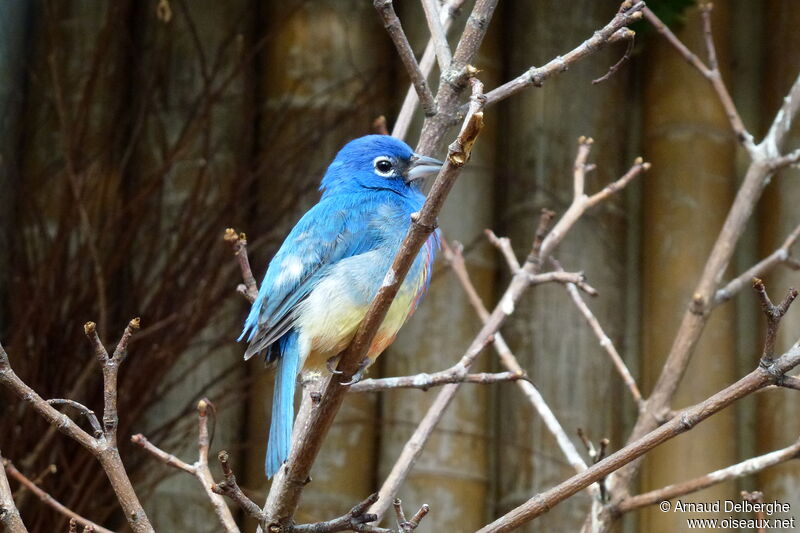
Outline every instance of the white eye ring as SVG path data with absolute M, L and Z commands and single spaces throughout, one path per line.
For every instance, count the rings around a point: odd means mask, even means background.
M 393 161 L 390 157 L 386 156 L 378 156 L 373 160 L 373 164 L 376 174 L 383 177 L 390 177 L 395 175 L 395 166 Z

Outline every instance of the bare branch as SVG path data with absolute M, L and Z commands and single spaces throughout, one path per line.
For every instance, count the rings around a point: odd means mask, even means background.
M 116 434 L 116 373 L 124 355 L 124 344 L 114 358 L 109 358 L 107 351 L 100 341 L 93 321 L 85 325 L 85 331 L 103 368 L 104 382 L 104 396 L 107 405 L 113 405 L 113 409 L 105 411 L 107 415 L 114 415 L 109 420 L 110 427 L 102 437 L 95 439 L 83 430 L 66 415 L 61 413 L 50 405 L 26 384 L 13 372 L 6 352 L 0 343 L 0 383 L 10 390 L 54 427 L 80 444 L 94 455 L 103 468 L 109 480 L 132 530 L 136 533 L 152 533 L 153 530 L 135 492 L 119 455 L 119 451 L 109 438 Z M 128 328 L 133 328 L 133 320 Z M 112 393 L 115 398 L 108 398 Z
M 44 481 L 47 476 L 57 473 L 58 470 L 55 464 L 50 464 L 41 471 L 32 481 L 34 484 L 39 485 Z M 21 486 L 14 492 L 13 496 L 16 498 L 25 496 L 27 493 L 27 487 Z
M 778 264 L 785 263 L 791 268 L 797 269 L 798 265 L 792 265 L 791 249 L 800 237 L 800 225 L 798 225 L 790 234 L 778 249 L 743 273 L 732 280 L 724 287 L 716 291 L 714 301 L 715 306 L 725 302 L 734 297 L 741 289 L 750 284 L 754 278 L 759 278 L 763 276 Z
M 601 346 L 607 353 L 617 371 L 623 380 L 640 412 L 644 407 L 644 401 L 640 391 L 633 377 L 624 361 L 611 340 L 605 332 L 597 319 L 589 308 L 575 285 L 570 283 L 566 285 L 567 290 L 571 298 L 597 337 Z
M 436 0 L 421 0 L 422 5 L 431 35 L 431 40 L 434 46 L 440 72 L 446 72 L 449 68 L 452 56 L 445 32 L 440 20 Z M 427 76 L 423 72 L 422 76 Z
M 370 525 L 369 522 L 373 522 L 377 520 L 377 515 L 366 513 L 367 509 L 376 501 L 378 497 L 377 493 L 373 493 L 364 500 L 355 506 L 346 514 L 340 517 L 328 521 L 310 524 L 296 525 L 292 529 L 292 533 L 332 533 L 344 531 L 360 531 L 372 533 L 392 533 L 391 530 Z
M 247 251 L 247 241 L 245 233 L 238 233 L 232 228 L 226 229 L 223 239 L 231 245 L 240 267 L 244 284 L 237 285 L 237 291 L 251 303 L 255 300 L 258 294 L 257 284 L 252 272 Z
M 140 328 L 140 318 L 133 318 L 125 329 L 111 358 L 100 342 L 95 324 L 91 322 L 86 323 L 84 327 L 85 332 L 90 342 L 94 347 L 97 358 L 100 363 L 103 376 L 103 393 L 104 401 L 103 424 L 104 436 L 110 447 L 116 448 L 117 442 L 118 413 L 117 406 L 118 389 L 117 385 L 119 368 L 127 355 L 127 346 L 134 332 Z
M 486 228 L 485 233 L 491 244 L 498 248 L 504 257 L 509 268 L 509 270 L 512 275 L 517 273 L 521 267 L 508 237 L 497 237 L 493 231 Z
M 402 502 L 399 498 L 395 498 L 393 501 L 399 533 L 407 533 L 416 529 L 423 518 L 429 513 L 430 509 L 427 504 L 423 504 L 417 512 L 410 520 L 406 520 L 405 514 L 402 507 Z
M 781 387 L 797 390 L 800 390 L 800 378 L 793 376 L 784 375 L 776 384 Z
M 739 142 L 751 155 L 755 154 L 756 148 L 752 134 L 747 130 L 725 85 L 718 67 L 711 29 L 710 16 L 711 7 L 707 3 L 702 9 L 704 37 L 711 67 L 707 66 L 699 57 L 689 50 L 659 18 L 648 8 L 644 8 L 643 12 L 645 17 L 654 27 L 679 53 L 709 81 L 717 94 L 718 98 L 724 109 L 731 126 Z
M 798 76 L 775 117 L 768 133 L 762 141 L 750 154 L 752 160 L 713 247 L 685 312 L 669 353 L 647 403 L 646 412 L 639 417 L 629 438 L 628 443 L 639 440 L 658 425 L 660 419 L 659 414 L 670 408 L 670 404 L 684 375 L 710 315 L 722 278 L 730 263 L 734 250 L 773 171 L 773 163 L 780 158 L 780 153 L 793 120 L 800 107 L 800 76 Z M 641 461 L 634 461 L 615 475 L 620 487 L 629 485 L 640 467 Z M 686 48 L 672 34 L 663 32 L 691 63 L 692 56 L 685 53 Z M 649 12 L 645 14 L 654 24 L 657 18 Z
M 623 31 L 625 40 L 628 42 L 624 55 L 613 65 L 609 69 L 607 73 L 601 77 L 593 80 L 592 83 L 594 85 L 599 84 L 607 80 L 611 77 L 629 60 L 634 47 L 635 39 L 635 32 L 631 31 L 624 32 L 624 30 L 621 30 L 616 33 Z
M 585 275 L 579 272 L 552 271 L 540 274 L 529 274 L 531 285 L 536 285 L 544 283 L 556 282 L 566 285 L 574 285 L 593 297 L 599 293 L 585 281 Z
M 767 157 L 773 160 L 773 165 L 781 161 L 780 154 L 780 149 L 785 141 L 788 134 L 792 127 L 793 121 L 800 109 L 800 74 L 799 74 L 783 101 L 781 108 L 777 112 L 768 132 L 761 144 L 764 148 Z
M 533 383 L 528 380 L 521 380 L 516 383 L 521 391 L 531 403 L 556 441 L 563 454 L 577 473 L 586 470 L 586 465 L 577 450 L 550 408 Z M 470 303 L 476 313 L 485 324 L 491 316 L 473 285 L 468 272 L 460 248 L 451 249 L 445 246 L 445 256 L 448 260 L 456 276 L 467 295 Z M 503 365 L 513 373 L 520 373 L 524 372 L 516 357 L 505 342 L 503 337 L 498 331 L 493 338 L 493 345 Z M 548 218 L 554 213 L 547 211 Z M 547 224 L 543 223 L 539 226 L 546 228 Z
M 95 438 L 100 438 L 103 434 L 103 430 L 99 422 L 95 413 L 87 407 L 75 401 L 66 399 L 51 399 L 46 402 L 51 405 L 66 405 L 75 409 L 87 419 L 93 429 Z
M 794 289 L 789 289 L 787 295 L 780 304 L 774 305 L 771 301 L 762 280 L 757 278 L 753 280 L 753 286 L 758 296 L 767 321 L 767 330 L 765 338 L 763 353 L 759 364 L 764 367 L 767 367 L 773 363 L 774 348 L 780 323 L 783 317 L 788 310 L 792 303 L 798 297 L 798 291 Z
M 514 311 L 516 303 L 532 283 L 545 281 L 582 282 L 579 275 L 561 276 L 556 273 L 540 274 L 542 259 L 548 257 L 587 208 L 606 199 L 614 192 L 622 188 L 649 165 L 638 159 L 625 176 L 592 197 L 588 197 L 584 194 L 576 198 L 568 211 L 545 238 L 536 237 L 533 250 L 525 263 L 513 277 L 500 301 L 492 312 L 484 321 L 484 325 L 458 363 L 465 374 L 477 355 L 493 338 L 497 345 L 498 329 Z M 404 448 L 380 490 L 380 500 L 370 509 L 381 517 L 388 508 L 388 502 L 393 498 L 428 438 L 457 391 L 460 384 L 456 383 L 444 386 Z M 547 422 L 568 457 L 573 453 L 574 447 L 566 436 L 561 437 L 559 430 L 563 433 L 552 412 L 532 385 L 523 389 Z M 570 462 L 578 469 L 586 467 L 576 450 Z M 552 214 L 544 211 L 539 229 L 548 227 Z M 514 368 L 510 357 L 506 368 L 513 372 L 523 372 L 517 363 Z M 535 252 L 541 247 L 540 253 Z M 586 290 L 593 291 L 589 286 Z
M 392 136 L 401 139 L 405 139 L 419 99 L 413 85 L 408 90 L 394 125 L 392 132 Z M 447 0 L 440 10 L 439 19 L 444 31 L 447 32 L 451 26 L 454 18 L 460 9 L 465 0 Z M 435 59 L 435 53 L 432 39 L 427 45 L 422 57 L 419 63 L 420 69 L 427 79 L 432 69 Z
M 575 63 L 602 48 L 610 42 L 631 37 L 632 32 L 623 27 L 641 18 L 641 12 L 645 7 L 645 2 L 637 2 L 633 5 L 629 2 L 623 2 L 620 10 L 610 22 L 577 47 L 562 56 L 557 57 L 541 67 L 533 67 L 516 78 L 494 89 L 487 93 L 487 106 L 494 104 L 509 97 L 526 88 L 534 86 L 541 87 L 545 81 L 556 74 L 566 71 Z M 620 29 L 624 34 L 614 37 Z
M 16 469 L 12 462 L 7 459 L 1 459 L 5 470 L 9 475 L 37 497 L 46 505 L 52 508 L 61 514 L 74 520 L 85 527 L 91 527 L 95 531 L 99 533 L 113 533 L 113 532 L 83 517 L 62 504 Z
M 592 138 L 581 136 L 578 140 L 578 148 L 573 168 L 573 198 L 583 197 L 585 193 L 585 176 L 588 170 L 587 165 L 587 160 L 592 146 L 594 142 Z
M 781 157 L 776 158 L 772 160 L 771 165 L 772 171 L 777 171 L 785 167 L 797 164 L 800 160 L 800 148 L 799 148 Z
M 413 388 L 426 391 L 433 387 L 456 383 L 491 384 L 513 382 L 522 379 L 527 379 L 526 375 L 512 372 L 462 374 L 458 372 L 459 368 L 453 368 L 430 374 L 422 373 L 416 375 L 385 378 L 365 379 L 351 386 L 349 392 L 372 392 L 404 388 Z
M 800 364 L 800 340 L 792 348 L 767 367 L 760 366 L 744 377 L 701 403 L 680 411 L 672 419 L 589 468 L 585 471 L 572 477 L 552 488 L 537 495 L 480 530 L 479 533 L 500 532 L 510 531 L 549 511 L 552 507 L 583 489 L 640 457 L 658 445 L 689 430 L 707 418 L 740 399 L 760 389 L 777 382 L 782 375 Z
M 757 506 L 755 511 L 756 521 L 756 533 L 766 533 L 766 515 L 763 506 Z M 743 500 L 756 504 L 763 504 L 763 493 L 759 491 L 748 492 L 742 490 L 740 494 Z
M 226 496 L 232 500 L 250 516 L 254 518 L 262 525 L 266 517 L 259 507 L 242 492 L 237 483 L 236 478 L 229 463 L 229 455 L 225 450 L 219 452 L 218 459 L 222 468 L 224 477 L 224 481 L 212 486 L 212 490 L 217 494 Z
M 427 82 L 426 77 L 421 71 L 401 24 L 394 9 L 392 0 L 374 0 L 373 4 L 383 20 L 384 26 L 395 46 L 416 91 L 426 116 L 432 116 L 437 113 L 436 104 Z
M 751 475 L 778 464 L 797 458 L 800 453 L 800 439 L 788 447 L 759 456 L 751 458 L 736 464 L 707 474 L 691 480 L 671 485 L 645 493 L 623 499 L 616 507 L 617 512 L 623 513 L 696 492 L 725 481 Z
M 6 474 L 5 468 L 0 468 L 0 527 L 9 533 L 27 533 L 27 529 L 22 521 L 18 510 L 13 498 Z M 5 459 L 0 456 L 0 460 L 3 467 L 5 464 Z
M 178 469 L 195 476 L 195 470 L 194 466 L 187 463 L 161 449 L 152 443 L 142 434 L 136 434 L 131 437 L 131 442 L 137 445 L 167 465 Z
M 208 399 L 204 398 L 199 401 L 197 406 L 198 416 L 198 460 L 191 465 L 164 451 L 153 444 L 141 434 L 134 435 L 130 440 L 141 447 L 146 451 L 166 464 L 190 474 L 197 478 L 206 494 L 217 516 L 225 531 L 229 533 L 239 533 L 240 531 L 231 512 L 224 499 L 214 488 L 214 481 L 208 463 L 208 457 L 210 442 L 208 427 L 208 410 L 214 407 Z
M 575 224 L 588 209 L 606 200 L 611 196 L 624 188 L 636 177 L 650 168 L 650 163 L 644 162 L 640 156 L 624 175 L 595 194 L 588 196 L 584 193 L 575 195 L 571 204 L 564 214 L 546 236 L 542 243 L 539 258 L 540 263 L 548 258 L 562 240 L 571 227 Z M 579 145 L 578 157 L 576 159 L 576 168 L 578 168 L 582 153 L 590 149 L 592 143 L 590 139 L 583 137 L 578 139 Z M 583 179 L 582 172 L 576 172 L 574 188 L 576 192 L 583 189 L 582 184 Z

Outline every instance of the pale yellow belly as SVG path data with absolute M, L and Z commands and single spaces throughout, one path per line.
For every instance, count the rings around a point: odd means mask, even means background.
M 307 346 L 308 352 L 302 368 L 307 371 L 325 371 L 327 360 L 337 355 L 346 348 L 352 339 L 358 326 L 366 314 L 367 306 L 357 305 L 344 297 L 333 297 L 323 302 L 325 291 L 321 291 L 319 301 L 312 302 L 313 295 L 305 302 L 308 306 L 298 322 L 301 342 Z M 413 294 L 411 290 L 400 290 L 375 337 L 367 355 L 372 363 L 393 341 L 407 318 L 413 302 Z

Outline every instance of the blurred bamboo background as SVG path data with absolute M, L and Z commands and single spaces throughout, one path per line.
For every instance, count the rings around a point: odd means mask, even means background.
M 142 316 L 143 326 L 121 375 L 120 436 L 141 432 L 175 454 L 193 455 L 194 404 L 205 395 L 217 406 L 213 450 L 230 450 L 242 485 L 258 502 L 267 490 L 263 466 L 272 378 L 259 361 L 241 362 L 242 347 L 234 342 L 248 306 L 234 291 L 240 275 L 221 234 L 229 225 L 246 232 L 257 278 L 297 217 L 315 202 L 323 168 L 345 141 L 372 131 L 374 118 L 384 114 L 391 126 L 409 83 L 370 1 L 349 0 L 4 0 L 0 8 L 0 335 L 20 376 L 45 397 L 71 397 L 96 408 L 101 402 L 100 380 L 82 331 L 84 321 L 97 320 L 103 341 L 112 342 L 132 316 Z M 487 127 L 440 220 L 445 237 L 464 243 L 467 266 L 484 300 L 491 303 L 509 275 L 483 236 L 484 227 L 510 237 L 518 254 L 526 255 L 541 207 L 564 211 L 572 195 L 571 168 L 578 135 L 595 138 L 590 189 L 619 176 L 639 153 L 654 164 L 646 179 L 588 216 L 564 244 L 558 256 L 568 270 L 583 270 L 602 295 L 589 303 L 647 392 L 657 376 L 686 302 L 741 176 L 735 140 L 708 84 L 652 32 L 640 31 L 632 60 L 607 81 L 592 85 L 624 53 L 625 44 L 614 45 L 540 89 L 532 89 L 487 112 Z M 472 531 L 571 473 L 526 401 L 512 385 L 464 386 L 399 494 L 411 509 L 430 503 L 425 531 Z M 635 407 L 562 287 L 533 290 L 504 329 L 507 340 L 568 431 L 585 430 L 593 439 L 610 438 L 612 451 L 622 445 L 636 414 Z M 436 392 L 399 390 L 348 397 L 316 465 L 298 519 L 323 519 L 340 515 L 379 486 Z M 790 0 L 717 0 L 713 20 L 722 69 L 749 126 L 759 132 L 800 68 L 800 3 Z M 799 434 L 796 398 L 788 390 L 754 397 L 650 454 L 640 488 L 649 490 L 787 445 Z M 488 89 L 577 45 L 608 20 L 620 3 L 614 0 L 535 0 L 501 1 L 477 65 Z M 104 475 L 91 457 L 0 391 L 0 450 L 32 477 L 52 463 L 59 469 L 41 483 L 57 499 L 95 521 L 124 529 Z M 456 361 L 480 324 L 444 261 L 439 262 L 428 298 L 371 375 L 394 376 L 441 370 Z M 761 323 L 754 298 L 745 293 L 711 321 L 678 397 L 678 407 L 704 398 L 755 365 Z M 122 439 L 122 454 L 136 483 L 149 494 L 144 504 L 159 531 L 215 531 L 213 515 L 195 481 L 165 468 Z M 744 267 L 773 250 L 798 223 L 798 169 L 774 178 L 738 257 Z M 741 489 L 757 490 L 800 511 L 799 465 L 788 464 L 695 495 L 698 501 L 736 497 Z M 697 12 L 686 0 L 649 2 L 671 13 L 674 30 L 698 53 L 704 53 Z M 589 501 L 581 496 L 530 525 L 525 531 L 578 531 Z M 67 531 L 65 520 L 27 494 L 19 507 L 31 532 Z M 429 37 L 419 1 L 395 2 L 414 49 L 420 54 Z M 680 531 L 678 516 L 656 510 L 625 518 L 627 531 Z M 798 272 L 779 269 L 767 282 L 776 292 L 798 283 Z M 781 350 L 797 337 L 800 324 L 797 312 L 784 323 Z M 489 349 L 479 367 L 497 368 Z

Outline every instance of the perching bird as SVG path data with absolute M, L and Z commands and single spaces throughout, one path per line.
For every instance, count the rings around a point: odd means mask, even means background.
M 384 135 L 370 135 L 353 140 L 345 145 L 328 168 L 321 182 L 322 198 L 299 220 L 270 263 L 239 340 L 246 338 L 249 342 L 244 359 L 263 352 L 267 363 L 277 363 L 270 429 L 265 467 L 267 477 L 272 477 L 289 455 L 294 414 L 294 394 L 299 371 L 322 372 L 330 361 L 347 347 L 377 292 L 410 226 L 412 213 L 419 211 L 424 201 L 417 180 L 440 170 L 442 162 L 413 152 L 405 142 Z M 394 339 L 404 322 L 410 317 L 428 288 L 432 266 L 439 244 L 439 237 L 436 231 L 426 242 L 414 262 L 372 344 L 363 368 L 372 363 Z

